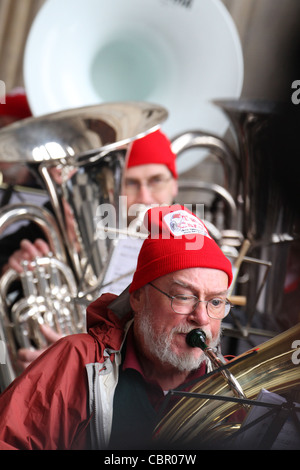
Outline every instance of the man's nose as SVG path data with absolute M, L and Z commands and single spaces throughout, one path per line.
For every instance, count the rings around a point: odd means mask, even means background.
M 152 192 L 148 186 L 147 184 L 140 184 L 138 194 L 137 196 L 138 202 L 139 203 L 143 204 L 148 205 L 154 202 Z
M 205 302 L 198 302 L 197 306 L 194 311 L 190 314 L 190 319 L 196 323 L 201 326 L 206 325 L 210 323 L 210 318 L 207 311 L 207 303 Z

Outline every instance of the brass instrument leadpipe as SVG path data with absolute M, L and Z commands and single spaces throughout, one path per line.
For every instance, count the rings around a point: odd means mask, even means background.
M 199 328 L 193 330 L 187 335 L 186 340 L 187 344 L 192 347 L 197 347 L 201 348 L 204 353 L 209 359 L 214 367 L 217 368 L 224 366 L 226 362 L 218 356 L 216 352 L 206 344 L 206 335 L 204 331 Z M 229 370 L 223 368 L 219 371 L 223 376 L 236 397 L 239 398 L 245 399 L 247 398 L 242 388 L 237 380 Z

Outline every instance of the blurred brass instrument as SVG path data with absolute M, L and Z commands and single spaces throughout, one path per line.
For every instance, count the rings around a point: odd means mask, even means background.
M 194 396 L 189 396 L 182 391 L 183 397 L 178 402 L 159 422 L 154 433 L 154 439 L 156 443 L 162 445 L 166 444 L 176 448 L 223 448 L 226 439 L 233 438 L 236 431 L 240 429 L 241 421 L 228 421 L 243 405 L 243 400 L 234 400 L 234 395 L 229 384 L 224 378 L 220 371 L 205 377 L 192 387 L 190 391 Z M 293 360 L 293 354 L 296 350 L 294 341 L 299 341 L 300 333 L 300 324 L 299 324 L 258 346 L 254 350 L 250 350 L 228 363 L 228 369 L 241 386 L 247 400 L 247 404 L 251 404 L 251 400 L 255 400 L 262 388 L 281 394 L 289 393 L 296 390 L 299 395 L 300 377 L 299 363 Z M 228 449 L 233 442 L 227 441 Z M 229 398 L 229 401 L 223 401 L 222 397 Z
M 23 163 L 41 180 L 42 187 L 46 188 L 54 212 L 29 204 L 7 205 L 0 210 L 0 234 L 4 233 L 9 226 L 23 220 L 34 222 L 44 233 L 51 250 L 49 256 L 35 260 L 33 265 L 24 265 L 24 271 L 21 275 L 12 270 L 7 271 L 0 279 L 0 340 L 7 345 L 7 354 L 0 366 L 0 390 L 4 389 L 17 375 L 16 355 L 18 347 L 45 347 L 39 327 L 44 322 L 63 335 L 85 331 L 85 306 L 97 297 L 117 240 L 114 234 L 99 235 L 99 231 L 105 224 L 105 214 L 97 216 L 97 208 L 104 207 L 109 214 L 119 216 L 109 218 L 109 225 L 115 232 L 121 229 L 126 230 L 127 210 L 119 206 L 123 171 L 128 143 L 157 129 L 167 116 L 167 111 L 162 107 L 141 102 L 119 102 L 68 110 L 36 118 L 30 118 L 3 128 L 0 132 L 0 162 Z M 21 286 L 21 298 L 15 299 L 13 288 L 17 280 Z
M 251 334 L 273 336 L 278 330 L 278 323 L 282 322 L 291 326 L 282 316 L 286 317 L 286 313 L 281 311 L 289 252 L 292 243 L 299 240 L 299 208 L 297 202 L 300 196 L 298 183 L 299 161 L 295 156 L 299 151 L 298 127 L 300 119 L 296 109 L 287 104 L 260 100 L 219 100 L 214 102 L 229 119 L 231 134 L 226 139 L 199 130 L 195 130 L 179 134 L 172 139 L 172 148 L 179 156 L 191 149 L 207 149 L 219 159 L 224 173 L 224 187 L 194 180 L 181 182 L 184 189 L 206 191 L 212 192 L 224 205 L 224 227 L 215 233 L 211 233 L 227 255 L 239 263 L 240 278 L 244 281 L 238 287 L 240 296 L 246 297 L 245 314 L 245 324 L 226 325 L 226 330 L 230 333 L 247 339 Z M 247 254 L 240 260 L 240 253 L 246 241 L 248 245 Z M 259 324 L 266 324 L 267 328 L 252 327 L 256 316 Z M 256 312 L 263 317 L 262 322 Z
M 299 396 L 300 374 L 299 365 L 292 361 L 293 346 L 300 338 L 300 323 L 278 335 L 276 326 L 283 296 L 289 249 L 292 242 L 299 239 L 299 209 L 296 204 L 299 199 L 299 187 L 297 183 L 297 162 L 294 151 L 299 117 L 285 105 L 269 102 L 239 100 L 235 101 L 225 100 L 216 102 L 230 119 L 236 144 L 234 152 L 220 137 L 196 131 L 176 136 L 173 141 L 173 149 L 180 153 L 191 148 L 206 147 L 219 158 L 224 168 L 225 182 L 223 191 L 214 191 L 229 209 L 232 233 L 231 246 L 240 249 L 233 258 L 237 269 L 234 278 L 235 283 L 240 269 L 249 276 L 246 288 L 241 293 L 246 295 L 245 324 L 233 316 L 234 324 L 222 323 L 227 334 L 247 339 L 254 335 L 274 337 L 260 346 L 254 351 L 248 351 L 229 363 L 228 369 L 237 381 L 246 397 L 247 404 L 256 399 L 261 389 L 289 395 L 295 392 Z M 234 446 L 234 441 L 226 441 L 241 427 L 241 421 L 234 424 L 227 422 L 242 405 L 233 400 L 223 401 L 222 397 L 234 398 L 228 382 L 219 371 L 203 379 L 191 389 L 192 396 L 185 396 L 162 418 L 154 433 L 155 442 L 162 447 L 170 445 L 174 448 L 212 448 L 225 447 Z M 269 329 L 253 327 L 252 320 L 261 315 Z M 223 229 L 215 237 L 222 247 L 226 249 L 227 240 Z M 192 181 L 190 187 L 194 185 L 202 189 L 213 189 Z M 289 312 L 282 312 L 287 323 Z M 180 390 L 171 393 L 180 395 Z M 231 203 L 231 195 L 235 204 Z

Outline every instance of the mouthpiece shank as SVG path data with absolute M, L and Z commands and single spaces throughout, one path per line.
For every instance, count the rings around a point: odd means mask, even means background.
M 220 359 L 214 351 L 206 345 L 205 341 L 206 339 L 206 334 L 202 330 L 198 328 L 191 331 L 187 334 L 186 339 L 187 344 L 192 347 L 198 347 L 203 350 L 205 354 L 210 360 L 213 366 L 217 368 L 225 364 L 225 361 Z M 221 373 L 224 377 L 235 395 L 239 398 L 246 398 L 241 386 L 235 377 L 226 369 L 222 369 Z

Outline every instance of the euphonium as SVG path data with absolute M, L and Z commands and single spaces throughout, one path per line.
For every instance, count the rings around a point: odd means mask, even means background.
M 12 224 L 25 219 L 33 222 L 42 229 L 51 250 L 48 257 L 38 258 L 31 263 L 24 262 L 24 272 L 18 273 L 12 269 L 7 270 L 1 277 L 0 283 L 1 339 L 6 345 L 5 356 L 0 368 L 0 390 L 6 388 L 19 372 L 17 364 L 17 352 L 19 348 L 29 348 L 34 347 L 38 349 L 46 347 L 46 342 L 40 331 L 39 325 L 45 323 L 62 335 L 76 333 L 84 331 L 85 325 L 84 307 L 76 303 L 77 287 L 75 278 L 72 271 L 67 264 L 67 260 L 62 238 L 54 217 L 46 209 L 28 204 L 16 205 L 7 205 L 0 212 L 0 235 Z M 15 299 L 16 294 L 20 297 Z
M 222 447 L 222 439 L 231 435 L 240 427 L 241 422 L 237 423 L 223 422 L 241 408 L 241 403 L 234 401 L 222 401 L 217 399 L 224 397 L 235 399 L 228 383 L 220 372 L 216 372 L 200 381 L 191 388 L 192 398 L 187 395 L 180 399 L 174 407 L 162 418 L 155 431 L 154 437 L 156 442 L 167 443 L 179 448 L 185 447 L 202 448 L 206 446 Z M 300 382 L 300 368 L 296 349 L 300 336 L 300 323 L 296 326 L 267 341 L 253 350 L 247 351 L 229 363 L 228 369 L 241 386 L 247 400 L 255 400 L 262 388 L 281 394 L 286 394 L 299 388 Z M 208 395 L 202 398 L 202 394 Z

